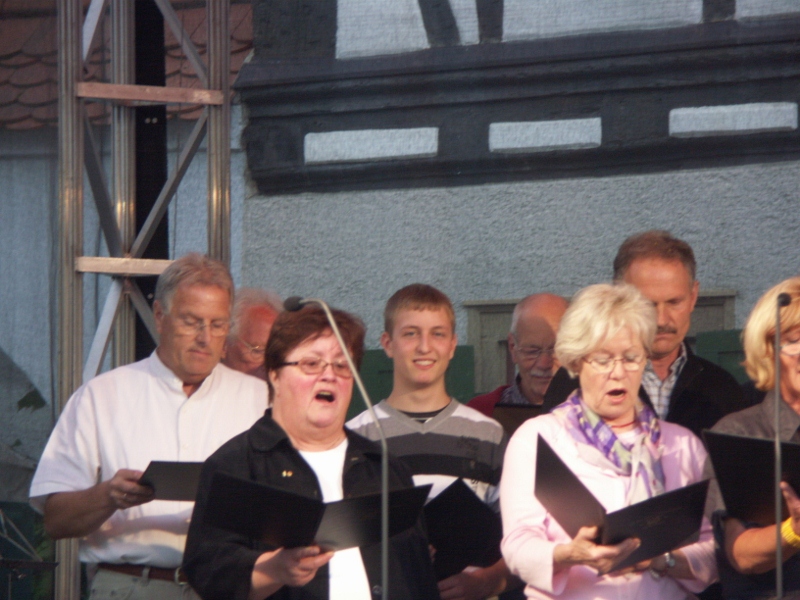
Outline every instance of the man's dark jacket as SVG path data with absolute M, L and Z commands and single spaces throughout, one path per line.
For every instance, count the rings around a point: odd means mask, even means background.
M 672 391 L 666 420 L 686 427 L 700 437 L 702 430 L 710 428 L 722 417 L 730 413 L 746 408 L 741 386 L 727 371 L 711 362 L 696 356 L 687 345 L 687 359 Z M 566 400 L 570 393 L 578 388 L 578 378 L 572 379 L 565 369 L 561 367 L 554 377 L 545 395 L 545 405 L 554 406 Z M 644 388 L 640 387 L 639 394 L 643 401 L 652 407 L 652 403 Z
M 252 570 L 257 558 L 263 553 L 275 549 L 260 541 L 204 524 L 204 516 L 213 473 L 219 471 L 317 499 L 322 499 L 321 489 L 313 471 L 291 444 L 285 432 L 271 417 L 271 410 L 249 430 L 231 439 L 207 460 L 202 471 L 197 498 L 187 538 L 183 567 L 192 586 L 204 600 L 244 600 L 248 597 Z M 390 597 L 426 600 L 439 600 L 439 595 L 425 535 L 420 524 L 390 539 Z M 346 429 L 348 441 L 343 473 L 343 491 L 346 498 L 380 491 L 381 453 L 378 445 Z M 301 587 L 283 587 L 269 598 L 283 600 L 325 600 L 329 598 L 327 564 L 318 570 L 313 580 Z M 381 552 L 380 543 L 360 549 L 373 598 L 381 597 Z M 412 478 L 402 463 L 390 457 L 389 488 L 396 489 L 413 486 Z

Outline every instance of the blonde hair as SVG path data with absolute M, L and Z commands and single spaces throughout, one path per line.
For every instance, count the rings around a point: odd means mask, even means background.
M 776 308 L 778 294 L 788 293 L 792 302 L 780 310 L 782 335 L 800 326 L 800 277 L 796 276 L 785 280 L 771 288 L 761 296 L 749 316 L 742 335 L 745 357 L 744 366 L 748 375 L 754 382 L 758 389 L 766 391 L 774 386 L 775 378 L 774 351 Z
M 621 283 L 610 284 L 604 283 L 586 287 L 575 295 L 560 324 L 555 347 L 555 354 L 560 363 L 566 367 L 572 377 L 577 376 L 580 361 L 599 348 L 607 340 L 613 337 L 626 326 L 638 338 L 649 356 L 655 334 L 657 317 L 654 306 L 632 285 Z

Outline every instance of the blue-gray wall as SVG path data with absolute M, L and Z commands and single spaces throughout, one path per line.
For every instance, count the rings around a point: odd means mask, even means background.
M 620 243 L 629 234 L 651 228 L 665 228 L 692 244 L 697 256 L 701 286 L 706 289 L 736 289 L 736 324 L 740 327 L 757 298 L 769 286 L 800 271 L 800 164 L 794 162 L 632 176 L 486 185 L 451 188 L 305 194 L 270 197 L 254 196 L 245 200 L 244 248 L 242 279 L 248 285 L 272 287 L 282 294 L 319 295 L 333 304 L 360 314 L 368 325 L 368 343 L 376 345 L 382 327 L 381 312 L 386 299 L 401 286 L 416 281 L 430 282 L 448 293 L 457 306 L 463 301 L 514 298 L 545 289 L 566 296 L 589 284 L 610 279 L 612 260 Z M 459 335 L 466 339 L 466 313 L 458 306 Z
M 52 208 L 57 186 L 56 130 L 42 129 L 29 132 L 0 131 L 0 146 L 3 150 L 0 160 L 0 292 L 0 424 L 0 443 L 6 456 L 18 455 L 16 459 L 37 459 L 51 427 L 52 416 L 50 407 L 38 405 L 37 398 L 50 398 L 53 381 L 52 360 L 55 345 L 54 280 L 55 266 L 52 241 L 55 235 L 57 215 Z

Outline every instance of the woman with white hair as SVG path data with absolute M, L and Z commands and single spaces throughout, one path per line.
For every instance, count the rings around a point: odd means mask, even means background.
M 578 390 L 549 414 L 529 420 L 520 427 L 510 441 L 505 457 L 500 493 L 504 535 L 502 550 L 509 568 L 526 582 L 525 594 L 529 598 L 605 599 L 609 598 L 646 598 L 675 599 L 691 597 L 717 578 L 711 526 L 704 518 L 698 542 L 620 572 L 608 573 L 611 566 L 638 548 L 639 540 L 628 539 L 615 546 L 597 545 L 595 527 L 582 527 L 573 540 L 534 496 L 537 439 L 540 435 L 609 512 L 700 480 L 706 453 L 700 440 L 686 428 L 662 421 L 638 396 L 641 377 L 656 332 L 655 308 L 632 285 L 599 284 L 585 288 L 575 296 L 560 325 L 555 348 L 556 357 L 580 383 Z

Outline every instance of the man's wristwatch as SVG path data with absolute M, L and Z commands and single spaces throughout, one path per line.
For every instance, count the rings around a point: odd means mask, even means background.
M 660 570 L 656 570 L 652 565 L 649 569 L 649 571 L 652 577 L 657 580 L 665 576 L 671 568 L 672 568 L 676 565 L 676 561 L 674 555 L 670 552 L 668 552 L 663 555 L 665 562 L 664 568 Z

